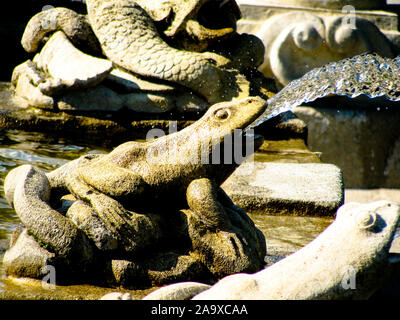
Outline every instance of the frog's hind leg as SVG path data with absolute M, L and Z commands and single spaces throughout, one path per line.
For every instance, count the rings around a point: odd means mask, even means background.
M 49 203 L 51 188 L 50 184 L 45 172 L 30 165 L 23 165 L 9 172 L 5 179 L 4 186 L 6 197 L 9 202 L 14 208 L 19 217 L 28 230 L 29 234 L 43 247 L 54 253 L 59 257 L 63 257 L 72 266 L 78 266 L 82 270 L 92 262 L 93 254 L 93 248 L 85 234 L 70 220 L 51 207 Z
M 187 190 L 187 199 L 190 210 L 181 210 L 186 215 L 189 233 L 192 243 L 193 250 L 202 258 L 208 268 L 218 279 L 231 273 L 246 272 L 254 272 L 259 270 L 264 264 L 264 257 L 266 253 L 265 239 L 261 233 L 243 210 L 235 206 L 222 189 L 211 180 L 206 178 L 203 178 L 192 181 Z

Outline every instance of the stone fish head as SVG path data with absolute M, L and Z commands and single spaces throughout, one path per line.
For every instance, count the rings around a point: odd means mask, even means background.
M 400 254 L 392 252 L 392 245 L 400 230 L 400 207 L 396 204 L 385 201 L 379 201 L 367 204 L 353 203 L 344 204 L 338 211 L 335 221 L 316 238 L 306 246 L 269 267 L 254 274 L 237 274 L 226 277 L 209 289 L 194 297 L 194 299 L 235 299 L 288 300 L 319 300 L 368 299 L 385 284 L 392 274 L 399 271 L 400 263 Z
M 354 246 L 357 250 L 357 255 L 359 255 L 361 261 L 366 257 L 376 259 L 375 262 L 392 263 L 400 262 L 400 253 L 394 253 L 390 252 L 393 240 L 400 236 L 400 210 L 394 213 L 392 209 L 393 204 L 383 201 L 375 202 L 373 207 L 369 204 L 349 203 L 345 206 L 342 206 L 337 212 L 336 221 L 340 223 L 347 228 L 352 229 L 352 238 L 357 239 L 362 242 L 362 246 Z

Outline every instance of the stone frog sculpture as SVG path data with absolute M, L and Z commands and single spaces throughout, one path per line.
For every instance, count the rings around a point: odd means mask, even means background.
M 42 49 L 34 58 L 16 67 L 12 77 L 16 95 L 26 105 L 47 109 L 72 110 L 100 110 L 115 111 L 126 109 L 142 112 L 164 112 L 174 109 L 181 111 L 204 111 L 212 104 L 237 98 L 267 93 L 265 79 L 256 69 L 263 61 L 264 47 L 261 41 L 254 36 L 236 33 L 236 22 L 240 17 L 240 11 L 234 0 L 157 0 L 87 0 L 88 16 L 82 15 L 66 8 L 55 8 L 38 13 L 28 23 L 22 39 L 22 44 L 25 50 L 32 53 Z
M 210 281 L 235 272 L 255 272 L 263 266 L 266 250 L 264 237 L 244 211 L 235 205 L 219 186 L 240 165 L 234 161 L 220 161 L 236 147 L 242 152 L 243 143 L 226 137 L 242 129 L 240 139 L 256 149 L 261 145 L 263 138 L 248 139 L 249 135 L 245 129 L 263 113 L 267 103 L 257 96 L 216 104 L 210 108 L 202 118 L 181 131 L 146 142 L 125 142 L 106 155 L 88 155 L 72 161 L 48 174 L 28 164 L 12 170 L 7 176 L 5 182 L 5 196 L 15 209 L 25 228 L 6 253 L 3 261 L 6 273 L 10 275 L 38 278 L 42 277 L 41 270 L 47 265 L 55 266 L 58 280 L 71 280 L 96 274 L 97 279 L 103 278 L 114 284 L 129 286 L 159 284 L 182 280 L 203 279 Z M 64 203 L 69 199 L 69 204 L 63 207 L 60 203 L 61 196 L 66 196 Z

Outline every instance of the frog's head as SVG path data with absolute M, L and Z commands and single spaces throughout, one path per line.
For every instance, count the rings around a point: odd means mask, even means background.
M 206 123 L 212 130 L 220 132 L 220 134 L 227 134 L 232 133 L 235 129 L 240 130 L 247 130 L 253 123 L 267 108 L 267 102 L 263 99 L 257 96 L 249 97 L 241 99 L 234 99 L 228 102 L 223 102 L 212 105 L 199 121 Z
M 267 107 L 267 102 L 259 97 L 249 97 L 242 99 L 235 99 L 231 101 L 215 104 L 209 108 L 207 112 L 197 122 L 192 128 L 203 142 L 207 140 L 211 142 L 213 146 L 223 145 L 221 152 L 227 152 L 227 150 L 232 150 L 232 152 L 239 151 L 248 156 L 260 147 L 264 140 L 263 136 L 254 133 L 250 128 L 254 121 L 264 112 Z
M 212 105 L 202 117 L 191 125 L 179 131 L 162 136 L 154 140 L 150 139 L 147 146 L 147 158 L 149 163 L 164 164 L 168 165 L 183 164 L 189 167 L 193 164 L 201 166 L 211 164 L 222 164 L 227 169 L 225 174 L 220 171 L 220 166 L 214 166 L 218 176 L 223 177 L 230 174 L 244 159 L 252 154 L 260 147 L 264 140 L 263 136 L 254 134 L 254 130 L 250 129 L 253 122 L 256 119 L 263 113 L 267 106 L 267 102 L 259 97 L 249 97 L 242 99 L 237 99 Z M 231 155 L 227 154 L 231 151 Z

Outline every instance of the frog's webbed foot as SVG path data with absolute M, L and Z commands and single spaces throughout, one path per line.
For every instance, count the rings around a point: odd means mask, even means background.
M 97 215 L 94 209 L 84 202 L 80 200 L 76 200 L 71 206 L 66 213 L 66 217 L 70 218 L 93 242 L 97 248 L 103 251 L 107 251 L 116 249 L 118 245 L 117 235 L 112 233 L 105 225 L 101 219 Z
M 127 212 L 119 202 L 108 196 L 99 192 L 81 180 L 76 173 L 66 178 L 66 184 L 71 193 L 78 199 L 85 201 L 94 211 L 108 230 L 112 231 L 112 234 L 117 235 L 119 230 L 126 223 L 123 217 L 127 215 Z
M 160 219 L 158 215 L 146 214 L 139 214 L 125 209 L 121 203 L 114 199 L 102 193 L 96 193 L 95 195 L 90 197 L 90 203 L 93 209 L 107 228 L 117 238 L 120 248 L 127 252 L 136 252 L 144 250 L 156 242 L 157 239 L 161 237 L 163 233 L 159 225 Z

